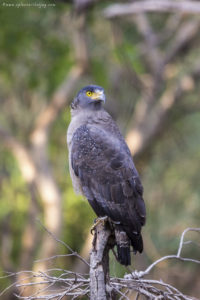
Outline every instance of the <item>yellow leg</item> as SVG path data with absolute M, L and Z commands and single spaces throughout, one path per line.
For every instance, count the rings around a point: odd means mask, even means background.
M 104 226 L 106 222 L 107 222 L 109 218 L 106 216 L 104 217 L 100 217 L 96 219 L 95 218 L 95 223 L 92 227 L 90 231 L 91 233 L 92 235 L 93 233 L 93 232 L 98 224 L 102 223 L 103 225 Z

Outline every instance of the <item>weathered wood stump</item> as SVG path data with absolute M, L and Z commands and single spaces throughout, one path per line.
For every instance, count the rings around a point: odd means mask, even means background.
M 112 231 L 112 227 L 109 221 L 106 219 L 99 222 L 95 225 L 93 243 L 92 249 L 90 255 L 90 300 L 111 300 L 115 299 L 114 292 L 111 288 L 109 284 L 110 284 L 109 269 L 109 250 L 114 246 L 114 240 Z

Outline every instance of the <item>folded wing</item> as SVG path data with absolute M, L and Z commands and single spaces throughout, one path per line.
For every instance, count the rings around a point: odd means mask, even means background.
M 143 190 L 138 173 L 133 163 L 129 149 L 121 136 L 112 134 L 99 126 L 83 125 L 75 131 L 72 141 L 71 164 L 75 174 L 80 180 L 83 192 L 97 215 L 100 216 L 108 216 L 114 221 L 119 223 L 119 228 L 125 231 L 128 236 L 135 251 L 143 252 L 143 244 L 141 234 L 141 228 L 144 224 L 146 215 L 143 197 Z

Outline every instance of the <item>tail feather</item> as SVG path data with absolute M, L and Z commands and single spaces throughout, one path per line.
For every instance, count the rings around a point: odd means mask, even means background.
M 130 247 L 130 240 L 127 235 L 125 231 L 119 226 L 118 225 L 116 229 L 115 227 L 115 235 L 117 247 L 117 251 L 118 259 L 121 264 L 126 266 L 131 264 Z
M 137 252 L 142 253 L 143 249 L 143 241 L 141 233 L 137 233 L 130 230 L 130 228 L 123 228 L 121 224 L 117 225 L 115 225 L 115 236 L 117 247 L 117 251 L 118 259 L 121 264 L 126 266 L 131 264 L 130 246 L 134 247 L 133 248 L 134 253 L 136 254 Z
M 126 266 L 131 265 L 130 247 L 131 246 L 127 247 L 120 247 L 120 245 L 117 245 L 117 250 L 118 260 L 121 264 Z
M 139 251 L 137 252 L 142 253 L 143 249 L 143 241 L 142 236 L 139 232 L 138 234 L 132 234 L 130 238 L 131 240 L 131 244 L 133 248 L 134 252 L 135 252 Z

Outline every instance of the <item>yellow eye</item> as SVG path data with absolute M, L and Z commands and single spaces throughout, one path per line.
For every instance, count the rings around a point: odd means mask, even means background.
M 92 92 L 91 91 L 87 91 L 86 94 L 87 96 L 91 97 L 92 96 Z

